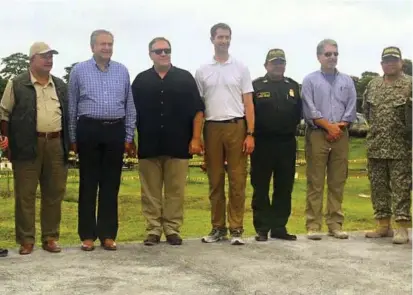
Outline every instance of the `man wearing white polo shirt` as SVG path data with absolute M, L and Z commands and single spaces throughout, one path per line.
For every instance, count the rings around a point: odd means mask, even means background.
M 245 192 L 247 172 L 247 156 L 253 152 L 254 146 L 254 107 L 252 98 L 253 86 L 248 68 L 229 54 L 228 49 L 230 45 L 232 30 L 227 24 L 219 23 L 211 28 L 211 41 L 214 45 L 215 55 L 209 62 L 203 65 L 196 71 L 195 78 L 201 95 L 205 102 L 205 118 L 204 133 L 206 166 L 209 183 L 209 196 L 211 204 L 211 216 L 212 230 L 208 236 L 202 238 L 203 242 L 210 243 L 219 241 L 226 237 L 227 233 L 226 220 L 226 208 L 228 212 L 228 221 L 232 245 L 244 245 L 242 238 L 245 203 Z M 225 172 L 224 163 L 225 159 L 228 165 L 229 191 L 228 207 L 226 207 L 225 188 Z

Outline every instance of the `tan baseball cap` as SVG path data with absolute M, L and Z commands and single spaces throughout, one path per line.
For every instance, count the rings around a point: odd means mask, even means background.
M 30 58 L 37 54 L 41 54 L 50 52 L 54 54 L 58 54 L 58 51 L 57 51 L 53 49 L 47 44 L 43 42 L 34 42 L 30 48 L 29 58 Z

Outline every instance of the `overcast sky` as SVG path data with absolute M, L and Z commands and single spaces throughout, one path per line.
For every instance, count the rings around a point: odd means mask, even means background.
M 264 74 L 263 62 L 269 48 L 284 48 L 287 56 L 287 75 L 300 82 L 305 75 L 319 68 L 315 53 L 317 43 L 324 38 L 332 38 L 338 42 L 340 53 L 338 67 L 341 71 L 358 76 L 365 70 L 380 72 L 380 55 L 383 48 L 390 45 L 399 46 L 405 58 L 412 58 L 413 48 L 413 13 L 411 0 L 360 0 L 356 1 L 294 0 L 283 1 L 277 0 L 131 0 L 42 0 L 0 0 L 0 34 L 3 40 L 0 44 L 0 57 L 4 57 L 16 52 L 28 53 L 30 45 L 35 41 L 45 41 L 61 53 L 55 57 L 53 74 L 61 77 L 64 73 L 64 67 L 74 62 L 82 61 L 91 57 L 89 43 L 90 33 L 95 29 L 103 28 L 111 31 L 115 36 L 113 59 L 123 63 L 128 67 L 132 79 L 140 72 L 151 66 L 147 51 L 148 42 L 154 37 L 164 36 L 172 42 L 172 63 L 193 73 L 199 65 L 212 58 L 213 48 L 209 38 L 210 27 L 217 22 L 226 22 L 232 27 L 233 33 L 230 54 L 243 61 L 250 69 L 253 79 Z

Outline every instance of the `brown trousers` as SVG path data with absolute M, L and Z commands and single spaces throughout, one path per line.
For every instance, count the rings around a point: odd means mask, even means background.
M 308 129 L 306 136 L 306 144 L 305 149 L 307 165 L 306 173 L 307 177 L 306 223 L 307 230 L 313 230 L 317 231 L 321 230 L 322 224 L 322 216 L 325 175 L 327 169 L 327 183 L 328 187 L 327 202 L 327 210 L 325 214 L 326 222 L 329 229 L 341 229 L 344 220 L 344 216 L 342 210 L 342 203 L 345 183 L 348 175 L 348 149 L 349 140 L 348 131 L 346 130 L 343 135 L 338 141 L 331 143 L 326 140 L 326 133 L 322 130 L 314 130 Z
M 186 180 L 189 164 L 189 160 L 185 159 L 180 159 L 163 156 L 159 157 L 139 160 L 139 168 L 141 188 L 142 211 L 147 223 L 146 229 L 148 234 L 153 234 L 158 236 L 162 236 L 162 230 L 166 235 L 179 234 L 183 221 L 183 209 Z M 161 195 L 164 187 L 164 197 Z
M 36 159 L 31 161 L 13 161 L 13 167 L 15 198 L 15 222 L 16 242 L 20 244 L 25 243 L 35 243 L 35 215 L 36 193 L 38 184 L 40 181 L 41 197 L 41 210 L 40 214 L 41 230 L 41 238 L 42 242 L 52 239 L 59 240 L 61 215 L 61 206 L 66 190 L 68 168 L 64 161 L 62 142 L 60 138 L 48 139 L 38 137 L 38 153 Z
M 211 222 L 213 228 L 226 228 L 226 209 L 225 186 L 225 174 L 224 161 L 226 160 L 228 164 L 229 191 L 228 212 L 228 221 L 230 230 L 242 230 L 245 207 L 245 194 L 247 171 L 247 156 L 243 151 L 243 145 L 246 135 L 246 124 L 245 120 L 239 120 L 235 123 L 206 122 L 204 128 L 205 156 L 207 171 L 209 182 L 209 196 L 211 204 Z

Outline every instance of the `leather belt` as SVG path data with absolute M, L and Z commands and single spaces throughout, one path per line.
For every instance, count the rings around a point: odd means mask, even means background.
M 124 122 L 125 118 L 109 119 L 97 119 L 85 116 L 81 116 L 79 119 L 81 120 L 93 122 L 99 123 L 103 125 L 108 125 L 120 123 Z
M 207 122 L 220 123 L 235 123 L 240 120 L 244 120 L 246 118 L 242 117 L 237 117 L 235 118 L 234 118 L 226 120 L 207 120 Z
M 58 132 L 37 132 L 37 136 L 40 137 L 44 138 L 49 139 L 57 138 L 61 136 L 61 131 L 56 131 Z

